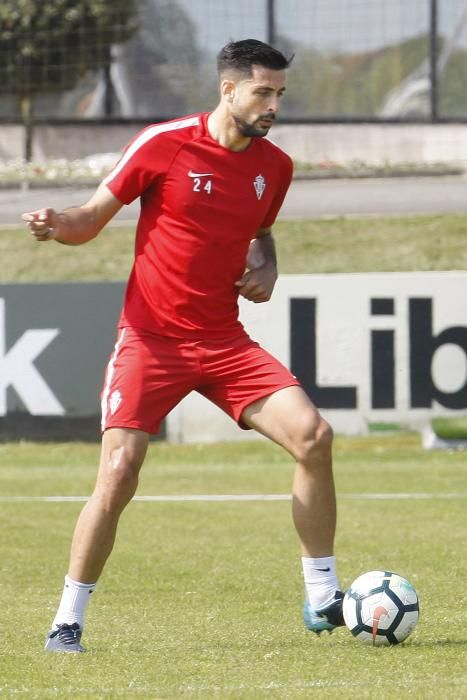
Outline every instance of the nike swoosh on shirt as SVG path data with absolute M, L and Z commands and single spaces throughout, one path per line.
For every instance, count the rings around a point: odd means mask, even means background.
M 215 174 L 213 173 L 200 173 L 194 172 L 191 170 L 187 173 L 188 175 L 188 176 L 193 178 L 200 177 L 211 176 Z

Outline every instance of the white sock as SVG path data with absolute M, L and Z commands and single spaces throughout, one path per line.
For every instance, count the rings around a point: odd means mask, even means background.
M 317 558 L 309 557 L 302 557 L 302 564 L 306 594 L 311 607 L 316 609 L 332 601 L 335 593 L 339 588 L 339 584 L 336 573 L 336 559 L 334 556 Z
M 84 616 L 91 594 L 95 591 L 96 584 L 85 584 L 77 582 L 72 579 L 67 575 L 66 577 L 61 600 L 53 624 L 53 628 L 63 623 L 72 624 L 77 622 L 83 630 L 84 626 Z

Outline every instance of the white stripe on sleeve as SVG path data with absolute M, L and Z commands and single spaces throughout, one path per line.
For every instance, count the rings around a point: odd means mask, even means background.
M 198 125 L 201 119 L 197 116 L 176 121 L 153 126 L 144 131 L 134 140 L 115 167 L 103 181 L 104 184 L 109 184 L 121 171 L 138 150 L 145 144 L 153 138 L 161 133 L 185 128 Z

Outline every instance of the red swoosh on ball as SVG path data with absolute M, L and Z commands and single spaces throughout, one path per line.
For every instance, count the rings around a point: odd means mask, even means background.
M 379 606 L 374 610 L 373 615 L 373 627 L 372 629 L 373 641 L 375 641 L 380 621 L 383 616 L 386 616 L 390 613 L 383 606 Z

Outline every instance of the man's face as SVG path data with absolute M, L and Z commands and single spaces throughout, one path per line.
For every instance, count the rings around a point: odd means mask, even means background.
M 284 70 L 274 70 L 259 66 L 253 66 L 251 77 L 241 78 L 237 81 L 232 81 L 232 88 L 228 96 L 228 101 L 231 106 L 231 114 L 241 134 L 246 137 L 262 137 L 267 135 L 279 110 L 281 98 L 285 91 L 286 74 Z

